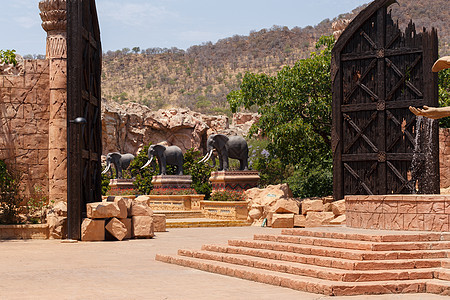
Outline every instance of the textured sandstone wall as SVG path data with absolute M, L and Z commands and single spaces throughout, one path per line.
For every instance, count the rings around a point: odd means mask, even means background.
M 171 145 L 177 145 L 184 151 L 193 147 L 201 151 L 205 148 L 207 136 L 214 133 L 220 133 L 232 135 L 246 135 L 251 125 L 258 118 L 253 114 L 240 114 L 235 116 L 231 125 L 227 116 L 210 116 L 184 109 L 176 108 L 168 110 L 151 111 L 148 107 L 134 103 L 130 103 L 122 105 L 112 102 L 108 102 L 102 101 L 102 135 L 103 155 L 112 152 L 116 152 L 137 154 L 145 145 L 159 143 L 164 141 Z
M 439 137 L 439 149 L 440 171 L 440 188 L 446 188 L 450 187 L 450 129 L 446 128 L 447 129 L 440 128 Z
M 39 185 L 48 193 L 48 156 L 49 134 L 49 64 L 47 60 L 24 60 L 22 75 L 0 75 L 0 159 L 15 162 L 18 168 L 23 174 L 26 192 L 30 192 L 34 184 Z

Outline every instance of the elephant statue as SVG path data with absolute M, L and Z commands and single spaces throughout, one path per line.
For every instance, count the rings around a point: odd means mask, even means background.
M 148 157 L 149 159 L 145 165 L 141 169 L 147 167 L 152 161 L 155 156 L 158 160 L 159 170 L 159 175 L 167 175 L 167 165 L 172 165 L 177 167 L 176 175 L 183 175 L 183 155 L 181 149 L 177 146 L 168 146 L 168 147 L 161 145 L 150 145 L 148 152 Z
M 112 164 L 114 165 L 116 173 L 116 178 L 123 178 L 123 171 L 128 169 L 128 166 L 129 168 L 131 161 L 136 157 L 133 155 L 128 153 L 126 154 L 121 154 L 117 152 L 113 152 L 115 153 L 108 153 L 106 157 L 106 165 L 107 163 L 106 169 L 101 173 L 103 174 L 107 173 L 110 169 Z M 111 177 L 112 175 L 112 169 L 111 171 Z
M 248 147 L 247 143 L 243 137 L 239 136 L 228 136 L 221 134 L 215 134 L 208 137 L 207 142 L 207 153 L 200 162 L 205 162 L 212 157 L 213 159 L 213 166 L 214 168 L 216 163 L 215 159 L 214 150 L 216 150 L 218 154 L 219 160 L 219 170 L 228 170 L 229 166 L 229 158 L 238 159 L 240 162 L 240 166 L 239 170 L 248 170 Z

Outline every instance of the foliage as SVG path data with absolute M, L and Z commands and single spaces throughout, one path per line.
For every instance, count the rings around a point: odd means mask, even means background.
M 222 190 L 214 191 L 211 195 L 210 201 L 244 201 L 248 200 L 246 195 L 243 191 L 239 190 L 233 190 L 225 189 L 227 190 Z
M 15 52 L 17 51 L 13 50 L 0 50 L 0 62 L 3 62 L 7 64 L 13 64 L 15 67 L 17 64 L 16 56 Z
M 23 200 L 20 195 L 20 183 L 21 177 L 20 173 L 13 168 L 7 166 L 4 161 L 0 160 L 0 206 L 1 210 L 0 215 L 0 224 L 15 224 L 19 222 L 19 218 L 18 217 L 22 210 L 21 204 Z
M 205 199 L 209 199 L 212 189 L 211 183 L 209 181 L 211 174 L 212 168 L 206 163 L 198 163 L 202 157 L 201 153 L 191 148 L 186 151 L 183 156 L 184 161 L 183 166 L 183 170 L 184 174 L 192 176 L 192 188 L 199 194 L 205 194 Z
M 175 189 L 153 189 L 150 193 L 150 195 L 190 195 L 197 194 L 196 190 L 192 189 L 182 188 L 177 188 Z
M 109 185 L 111 177 L 108 174 L 110 173 L 108 172 L 104 174 L 101 174 L 101 192 L 103 196 L 107 195 L 108 191 L 112 188 Z
M 328 168 L 323 168 L 319 167 L 312 169 L 308 169 L 302 168 L 294 172 L 286 181 L 289 185 L 294 197 L 298 197 L 302 198 L 309 197 L 319 197 L 331 195 L 333 191 L 333 176 L 331 166 Z
M 147 156 L 149 145 L 150 147 L 151 143 L 142 149 L 131 163 L 129 168 L 130 168 L 131 173 L 135 179 L 134 185 L 138 190 L 140 194 L 146 195 L 150 193 L 153 188 L 151 181 L 153 176 L 157 175 L 159 167 L 155 164 L 155 160 L 151 164 L 155 167 L 149 166 L 147 168 L 141 169 L 145 164 L 148 160 L 148 156 Z
M 41 224 L 45 223 L 46 213 L 46 209 L 50 207 L 49 201 L 48 197 L 43 189 L 43 187 L 39 185 L 34 185 L 32 193 L 31 193 L 27 202 L 28 222 L 35 224 Z
M 441 107 L 446 106 L 450 106 L 450 69 L 446 69 L 439 72 L 439 104 Z M 450 117 L 445 117 L 447 118 L 440 119 L 440 127 L 449 128 L 450 128 Z

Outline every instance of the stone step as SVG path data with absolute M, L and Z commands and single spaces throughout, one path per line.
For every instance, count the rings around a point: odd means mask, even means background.
M 441 268 L 441 259 L 408 259 L 386 260 L 377 260 L 357 261 L 345 259 L 338 259 L 330 257 L 305 254 L 300 254 L 289 252 L 239 247 L 215 245 L 203 245 L 202 250 L 214 252 L 245 255 L 283 261 L 294 262 L 318 266 L 325 267 L 329 267 L 346 270 L 387 270 L 410 269 L 437 268 Z
M 357 282 L 396 280 L 433 279 L 433 275 L 434 269 L 419 269 L 389 270 L 345 270 L 288 261 L 278 261 L 271 259 L 257 257 L 253 257 L 246 255 L 222 253 L 206 251 L 186 250 L 179 250 L 178 255 L 202 259 L 206 260 L 210 260 L 251 267 L 255 268 L 316 278 L 334 281 Z
M 202 211 L 200 210 L 182 211 L 184 210 L 174 211 L 166 211 L 160 210 L 156 211 L 152 211 L 156 214 L 162 214 L 166 215 L 166 220 L 169 219 L 176 219 L 195 218 L 203 218 L 204 216 Z
M 450 296 L 450 282 L 437 279 L 432 280 L 426 281 L 426 292 L 429 293 L 447 296 Z
M 367 230 L 362 230 L 354 228 L 338 227 L 320 227 L 313 230 L 305 229 L 283 229 L 281 233 L 283 235 L 288 235 L 309 237 L 338 239 L 362 241 L 373 242 L 416 242 L 439 241 L 450 241 L 450 232 L 427 232 L 399 231 L 377 230 L 372 230 L 369 234 Z
M 331 296 L 370 295 L 383 294 L 422 293 L 427 291 L 426 281 L 422 280 L 379 281 L 363 282 L 340 282 L 284 273 L 268 270 L 261 270 L 246 266 L 229 264 L 224 262 L 205 260 L 191 257 L 187 257 L 164 255 L 157 254 L 155 259 L 164 262 L 197 269 L 205 271 L 268 284 L 290 288 L 296 290 L 319 294 L 323 294 Z M 430 293 L 438 292 L 442 293 L 446 283 L 441 284 L 433 280 L 429 280 L 435 285 L 430 289 Z
M 251 224 L 246 221 L 234 220 L 221 220 L 202 218 L 185 218 L 183 219 L 170 219 L 166 220 L 166 228 L 180 228 L 203 227 L 231 227 L 250 226 Z
M 300 244 L 328 247 L 351 249 L 357 250 L 380 251 L 400 251 L 423 250 L 437 250 L 450 249 L 450 241 L 409 242 L 379 242 L 363 241 L 318 237 L 291 235 L 272 235 L 268 234 L 264 235 L 255 235 L 254 240 L 261 240 Z
M 377 251 L 345 249 L 318 246 L 287 243 L 258 240 L 229 240 L 228 243 L 231 246 L 280 251 L 296 253 L 306 255 L 310 255 L 359 261 L 372 260 L 385 260 L 408 259 L 432 259 L 450 257 L 450 250 L 423 250 L 401 251 Z

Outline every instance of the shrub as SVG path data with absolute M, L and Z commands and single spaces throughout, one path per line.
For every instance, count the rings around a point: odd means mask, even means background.
M 46 209 L 50 207 L 48 200 L 48 197 L 44 191 L 42 186 L 38 185 L 34 185 L 31 193 L 27 202 L 27 217 L 28 215 L 27 221 L 33 224 L 41 224 L 45 223 L 46 213 Z
M 202 157 L 201 153 L 191 148 L 186 151 L 183 156 L 184 160 L 183 167 L 184 174 L 192 176 L 192 188 L 195 189 L 196 193 L 205 195 L 205 199 L 209 199 L 212 190 L 212 186 L 209 180 L 211 174 L 212 168 L 206 163 L 198 163 Z
M 108 191 L 112 188 L 109 185 L 110 181 L 110 177 L 107 172 L 106 174 L 101 174 L 101 192 L 103 196 L 107 195 Z
M 333 176 L 331 166 L 329 167 L 318 167 L 311 169 L 306 169 L 306 168 L 295 171 L 293 175 L 286 180 L 292 192 L 294 197 L 306 198 L 307 197 L 321 197 L 325 196 L 332 195 L 333 191 Z
M 244 201 L 248 200 L 246 195 L 243 191 L 237 190 L 233 190 L 225 189 L 227 190 L 222 190 L 214 191 L 211 195 L 211 201 Z
M 108 196 L 119 196 L 134 195 L 138 195 L 139 193 L 138 189 L 130 188 L 126 189 L 121 189 L 107 190 L 109 191 L 105 194 Z
M 0 206 L 1 210 L 0 217 L 0 224 L 15 224 L 19 222 L 19 214 L 22 212 L 23 208 L 20 204 L 24 201 L 23 200 L 20 195 L 20 181 L 21 177 L 20 173 L 12 168 L 8 168 L 4 161 L 0 160 Z
M 149 194 L 153 188 L 151 181 L 153 176 L 158 174 L 159 167 L 157 165 L 153 160 L 152 165 L 142 170 L 141 167 L 148 161 L 147 152 L 148 154 L 148 149 L 151 144 L 149 144 L 142 149 L 131 163 L 130 166 L 130 170 L 135 180 L 134 184 L 139 193 L 145 195 Z

